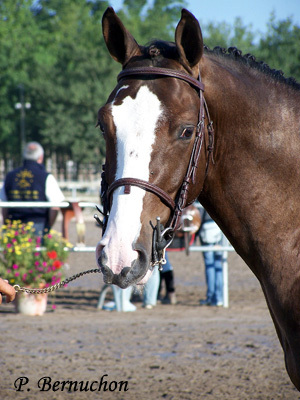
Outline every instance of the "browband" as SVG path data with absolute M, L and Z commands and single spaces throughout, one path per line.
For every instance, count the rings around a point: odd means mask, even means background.
M 132 75 L 158 75 L 172 77 L 183 80 L 187 82 L 194 87 L 204 92 L 204 85 L 201 81 L 194 78 L 186 73 L 171 69 L 166 68 L 152 67 L 139 67 L 133 68 L 125 69 L 118 74 L 117 80 L 119 81 L 125 77 Z

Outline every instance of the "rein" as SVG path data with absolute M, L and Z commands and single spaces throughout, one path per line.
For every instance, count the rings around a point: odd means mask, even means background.
M 14 285 L 13 288 L 14 288 L 16 292 L 24 292 L 30 294 L 40 294 L 49 293 L 58 289 L 63 286 L 67 285 L 70 282 L 87 274 L 94 273 L 99 273 L 101 272 L 99 268 L 95 269 L 93 269 L 81 272 L 74 275 L 54 285 L 44 288 L 39 289 L 35 288 L 20 287 L 19 285 Z
M 126 69 L 120 72 L 117 78 L 118 82 L 124 78 L 129 77 L 135 78 L 142 76 L 147 79 L 151 79 L 164 76 L 183 80 L 199 91 L 199 97 L 200 101 L 198 119 L 193 147 L 189 162 L 188 168 L 175 201 L 163 190 L 156 185 L 140 179 L 127 177 L 118 179 L 108 186 L 105 176 L 105 165 L 103 168 L 101 186 L 101 195 L 104 219 L 103 224 L 103 234 L 106 227 L 111 201 L 111 197 L 115 189 L 124 185 L 124 194 L 129 194 L 131 190 L 131 186 L 136 186 L 152 193 L 159 197 L 162 202 L 171 209 L 172 216 L 169 224 L 163 231 L 163 227 L 160 223 L 160 219 L 158 216 L 156 226 L 151 225 L 153 229 L 152 258 L 151 266 L 159 265 L 160 269 L 165 262 L 164 256 L 165 250 L 172 242 L 174 235 L 180 224 L 180 218 L 187 203 L 188 191 L 189 185 L 195 183 L 196 172 L 203 143 L 205 139 L 204 130 L 205 113 L 208 120 L 207 131 L 208 129 L 208 159 L 206 165 L 205 176 L 207 176 L 210 158 L 214 164 L 213 156 L 214 136 L 213 122 L 211 121 L 206 101 L 203 94 L 204 90 L 204 86 L 199 72 L 199 79 L 196 79 L 189 75 L 183 72 L 171 69 L 155 67 L 139 67 Z

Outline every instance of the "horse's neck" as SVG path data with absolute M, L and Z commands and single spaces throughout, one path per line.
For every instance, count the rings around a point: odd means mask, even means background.
M 300 93 L 282 84 L 270 84 L 270 78 L 264 76 L 254 79 L 256 73 L 251 73 L 242 80 L 239 73 L 215 64 L 215 71 L 210 75 L 215 78 L 210 80 L 208 73 L 206 84 L 209 108 L 215 123 L 216 132 L 214 157 L 216 162 L 209 172 L 201 198 L 203 203 L 217 221 L 229 239 L 248 264 L 272 264 L 281 251 L 280 246 L 284 246 L 292 254 L 296 245 L 300 247 L 299 219 L 300 211 L 299 195 L 300 191 L 300 122 L 295 105 L 300 102 Z M 254 262 L 251 252 L 255 252 L 256 260 Z M 252 265 L 252 269 L 256 271 L 256 266 Z

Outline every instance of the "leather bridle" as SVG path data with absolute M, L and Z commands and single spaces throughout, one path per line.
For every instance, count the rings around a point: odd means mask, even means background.
M 208 158 L 206 164 L 205 176 L 207 175 L 210 157 L 213 163 L 213 155 L 214 135 L 213 124 L 210 118 L 207 105 L 203 94 L 204 90 L 204 85 L 201 80 L 200 72 L 198 80 L 183 72 L 171 69 L 154 67 L 141 67 L 136 68 L 123 69 L 117 77 L 118 81 L 128 77 L 135 78 L 142 76 L 152 79 L 157 76 L 159 77 L 163 76 L 172 77 L 183 80 L 199 91 L 199 96 L 200 102 L 198 120 L 193 147 L 189 162 L 188 168 L 175 201 L 163 190 L 158 186 L 146 181 L 135 178 L 121 178 L 115 181 L 108 186 L 105 176 L 105 171 L 103 166 L 101 186 L 101 196 L 104 216 L 103 229 L 105 231 L 110 205 L 110 198 L 115 189 L 124 185 L 124 194 L 129 194 L 131 190 L 131 186 L 136 186 L 152 193 L 159 197 L 162 202 L 171 209 L 171 213 L 170 222 L 166 228 L 162 230 L 163 226 L 159 223 L 161 218 L 157 217 L 157 226 L 151 225 L 153 229 L 152 262 L 152 266 L 157 265 L 161 266 L 164 262 L 164 250 L 169 246 L 173 239 L 176 230 L 180 224 L 180 219 L 183 210 L 187 204 L 188 191 L 189 185 L 195 183 L 195 177 L 203 141 L 205 140 L 204 131 L 205 113 L 208 120 L 207 131 L 208 129 Z

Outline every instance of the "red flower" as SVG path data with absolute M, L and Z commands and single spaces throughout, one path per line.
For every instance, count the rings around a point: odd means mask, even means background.
M 62 265 L 62 264 L 59 260 L 55 260 L 53 263 L 53 266 L 57 269 L 59 269 Z
M 56 259 L 57 257 L 57 252 L 54 250 L 47 252 L 48 257 L 51 259 Z

